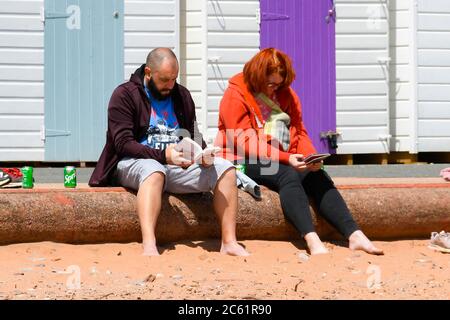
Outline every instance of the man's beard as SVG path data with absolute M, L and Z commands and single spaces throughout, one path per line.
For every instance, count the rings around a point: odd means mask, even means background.
M 153 78 L 151 78 L 149 82 L 149 89 L 152 95 L 155 99 L 160 101 L 163 100 L 167 99 L 171 94 L 172 92 L 172 90 L 171 90 L 167 93 L 164 94 L 159 91 L 156 85 L 153 80 Z

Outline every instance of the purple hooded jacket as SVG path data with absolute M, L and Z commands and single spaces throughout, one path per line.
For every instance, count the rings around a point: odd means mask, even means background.
M 130 81 L 123 84 L 116 88 L 112 95 L 108 109 L 108 126 L 106 144 L 88 184 L 93 187 L 102 187 L 113 185 L 112 177 L 118 163 L 122 158 L 127 157 L 142 159 L 152 159 L 156 160 L 162 164 L 167 164 L 165 155 L 165 151 L 150 148 L 140 143 L 146 135 L 150 122 L 151 106 L 143 85 L 145 64 L 144 64 L 131 76 Z M 188 130 L 192 137 L 205 148 L 206 144 L 201 137 L 197 127 L 195 111 L 195 105 L 189 91 L 184 87 L 176 83 L 172 93 L 175 112 L 180 128 Z

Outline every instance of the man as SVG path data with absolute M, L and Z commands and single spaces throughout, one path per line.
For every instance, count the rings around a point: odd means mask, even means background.
M 222 231 L 222 242 L 221 253 L 238 256 L 248 256 L 247 251 L 237 243 L 236 237 L 237 193 L 235 170 L 231 162 L 216 157 L 208 164 L 203 158 L 200 165 L 183 158 L 182 152 L 175 151 L 175 146 L 179 139 L 181 130 L 195 140 L 197 138 L 202 146 L 207 147 L 197 130 L 194 102 L 188 90 L 176 82 L 179 70 L 178 60 L 173 52 L 167 48 L 157 48 L 148 55 L 147 62 L 132 75 L 130 81 L 120 86 L 114 91 L 109 105 L 107 142 L 96 168 L 89 182 L 90 186 L 105 186 L 115 182 L 125 187 L 137 190 L 137 208 L 142 232 L 144 256 L 159 256 L 156 244 L 155 229 L 161 206 L 162 192 L 183 193 L 214 192 L 214 207 L 220 222 Z

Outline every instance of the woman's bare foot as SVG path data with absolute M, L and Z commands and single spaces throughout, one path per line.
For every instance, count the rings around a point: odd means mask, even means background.
M 322 242 L 316 232 L 312 232 L 307 234 L 304 238 L 307 243 L 308 248 L 311 255 L 312 255 L 326 254 L 330 252 L 328 250 Z
M 362 231 L 358 230 L 353 233 L 349 238 L 349 248 L 352 250 L 359 250 L 364 251 L 367 253 L 375 255 L 384 255 L 384 254 L 383 250 L 379 249 L 373 245 L 373 244 L 365 235 Z
M 241 246 L 236 242 L 227 243 L 223 243 L 222 241 L 222 244 L 220 252 L 222 254 L 233 256 L 249 256 L 250 254 Z
M 160 256 L 160 255 L 157 248 L 156 244 L 152 242 L 148 243 L 143 243 L 143 256 L 150 256 L 148 257 L 155 256 Z

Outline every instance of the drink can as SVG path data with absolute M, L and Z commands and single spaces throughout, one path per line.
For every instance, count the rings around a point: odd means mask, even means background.
M 22 181 L 22 187 L 25 189 L 31 189 L 34 187 L 33 168 L 28 166 L 24 167 L 21 170 L 23 176 Z
M 241 172 L 244 174 L 246 174 L 246 165 L 244 164 L 237 164 L 235 167 L 237 168 L 235 169 Z
M 64 169 L 64 186 L 67 188 L 76 188 L 77 186 L 76 168 L 72 166 L 66 166 Z

